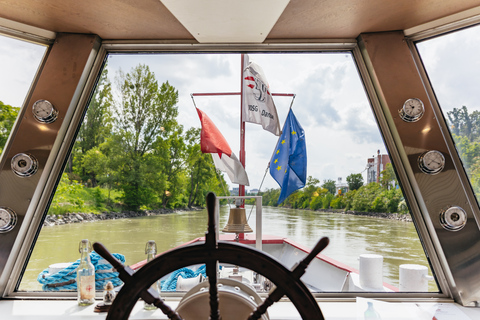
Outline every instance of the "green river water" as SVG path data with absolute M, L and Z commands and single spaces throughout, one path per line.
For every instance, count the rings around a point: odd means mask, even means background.
M 330 237 L 330 244 L 322 253 L 358 270 L 359 266 L 358 258 L 360 254 L 371 253 L 384 255 L 384 281 L 398 287 L 398 269 L 401 264 L 419 264 L 428 266 L 427 261 L 413 223 L 378 218 L 331 213 L 268 207 L 263 207 L 263 234 L 283 236 L 305 246 L 312 247 L 322 236 Z M 207 219 L 207 210 L 201 210 L 127 219 L 101 221 L 44 227 L 41 231 L 19 288 L 20 291 L 41 290 L 41 286 L 36 280 L 39 273 L 51 264 L 62 262 L 73 262 L 79 258 L 78 247 L 80 239 L 88 239 L 93 242 L 100 241 L 112 252 L 125 254 L 126 264 L 130 265 L 145 259 L 144 247 L 148 240 L 156 240 L 159 253 L 177 246 L 205 234 Z M 220 211 L 220 227 L 224 226 L 228 217 L 228 206 L 223 206 Z M 249 220 L 249 224 L 255 232 L 255 209 Z M 429 291 L 437 291 L 436 284 L 431 280 Z M 247 209 L 247 216 L 251 210 Z

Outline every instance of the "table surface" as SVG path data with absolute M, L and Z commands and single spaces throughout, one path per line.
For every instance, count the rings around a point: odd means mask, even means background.
M 372 302 L 375 309 L 380 315 L 382 320 L 392 319 L 439 320 L 475 320 L 480 319 L 480 308 L 466 308 L 454 303 L 421 303 L 401 302 L 389 303 L 376 300 L 358 298 L 356 302 L 320 302 L 319 304 L 326 320 L 350 320 L 365 319 L 365 311 L 368 307 L 367 302 Z M 38 320 L 70 319 L 75 320 L 102 319 L 106 318 L 106 313 L 94 313 L 94 305 L 80 308 L 74 300 L 7 300 L 0 300 L 0 319 L 5 320 L 33 319 Z M 280 301 L 269 308 L 270 320 L 301 319 L 293 305 L 287 301 Z M 143 302 L 138 302 L 132 312 L 129 319 L 167 319 L 159 310 L 153 311 L 147 311 L 143 309 Z M 178 304 L 178 300 L 167 302 L 174 309 Z

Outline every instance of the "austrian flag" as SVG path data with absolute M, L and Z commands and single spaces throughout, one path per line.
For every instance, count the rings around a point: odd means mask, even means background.
M 196 108 L 200 119 L 202 128 L 201 131 L 201 149 L 202 153 L 211 153 L 214 161 L 215 167 L 219 170 L 227 173 L 232 183 L 249 186 L 249 182 L 247 174 L 244 168 L 236 156 L 231 149 L 224 137 L 212 121 L 204 112 L 197 108 Z

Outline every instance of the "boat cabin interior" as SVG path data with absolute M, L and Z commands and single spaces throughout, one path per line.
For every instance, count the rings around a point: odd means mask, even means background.
M 14 75 L 1 70 L 2 77 L 14 84 L 20 77 L 29 83 L 18 105 L 18 114 L 0 156 L 0 316 L 1 320 L 28 319 L 168 319 L 202 319 L 248 319 L 234 315 L 272 305 L 265 314 L 260 311 L 249 319 L 480 319 L 480 208 L 477 198 L 480 191 L 480 144 L 477 140 L 480 118 L 474 101 L 479 95 L 476 80 L 478 58 L 467 61 L 460 47 L 452 43 L 452 37 L 462 37 L 468 45 L 480 41 L 480 7 L 478 1 L 416 0 L 389 1 L 373 0 L 243 0 L 105 0 L 101 1 L 29 0 L 0 0 L 0 43 L 15 43 L 0 46 L 1 57 L 14 57 L 20 66 L 35 65 L 31 72 L 19 67 Z M 127 268 L 107 259 L 119 272 L 124 284 L 108 313 L 94 313 L 94 305 L 78 306 L 76 290 L 47 290 L 36 282 L 38 272 L 52 264 L 71 261 L 81 257 L 74 247 L 72 257 L 41 259 L 68 242 L 61 237 L 74 233 L 73 227 L 56 226 L 49 211 L 63 201 L 55 198 L 76 150 L 88 109 L 106 83 L 107 71 L 117 73 L 115 94 L 127 102 L 134 70 L 143 71 L 149 67 L 129 68 L 139 63 L 160 65 L 162 89 L 172 84 L 183 94 L 212 91 L 235 91 L 238 86 L 213 88 L 214 74 L 229 58 L 238 63 L 236 78 L 245 70 L 239 64 L 246 53 L 262 65 L 271 85 L 282 72 L 301 84 L 305 92 L 279 84 L 271 89 L 296 94 L 295 114 L 306 130 L 309 167 L 320 166 L 330 144 L 321 132 L 334 131 L 333 145 L 342 145 L 344 129 L 358 132 L 351 140 L 352 150 L 345 144 L 342 161 L 359 152 L 374 126 L 378 136 L 375 140 L 394 168 L 394 185 L 377 186 L 400 196 L 391 212 L 397 212 L 402 202 L 406 218 L 387 231 L 379 218 L 361 217 L 353 231 L 338 233 L 352 219 L 346 214 L 335 226 L 322 225 L 331 218 L 326 212 L 301 213 L 304 224 L 281 230 L 279 235 L 263 236 L 275 222 L 265 222 L 283 207 L 262 206 L 262 197 L 253 196 L 257 218 L 255 225 L 256 235 L 240 236 L 246 246 L 233 244 L 234 236 L 219 233 L 219 224 L 227 222 L 220 201 L 211 194 L 207 196 L 208 223 L 187 220 L 182 224 L 203 230 L 199 234 L 171 229 L 167 236 L 155 240 L 165 253 L 146 265 L 142 246 L 140 255 L 127 258 Z M 198 284 L 189 292 L 160 292 L 161 300 L 150 287 L 180 268 L 194 265 L 196 272 L 206 262 L 207 282 L 195 272 Z M 138 225 L 131 216 L 130 229 L 108 233 L 102 241 L 109 250 L 129 255 L 129 238 L 142 233 L 154 220 Z M 426 273 L 411 273 L 398 282 L 398 268 L 384 276 L 374 263 L 380 250 L 386 264 L 418 267 Z M 380 151 L 371 159 L 372 175 L 382 178 L 386 173 Z M 292 94 L 275 97 L 280 119 L 286 118 Z M 398 242 L 395 253 L 388 255 L 389 247 L 376 241 L 381 234 Z M 238 107 L 234 111 L 208 112 L 217 124 L 234 112 L 238 124 Z M 4 98 L 10 89 L 0 89 L 0 122 L 10 103 Z M 105 230 L 83 231 L 75 243 L 85 238 L 95 240 Z M 362 274 L 362 253 L 370 254 L 370 274 Z M 251 185 L 256 187 L 263 174 L 262 169 L 249 174 Z M 445 93 L 470 89 L 464 101 Z M 186 89 L 176 79 L 193 82 L 202 73 L 204 78 Z M 49 229 L 65 227 L 62 235 L 46 237 Z M 252 144 L 264 148 L 263 139 L 255 133 Z M 313 153 L 309 143 L 326 150 L 323 155 Z M 16 45 L 25 44 L 24 56 L 11 49 Z M 195 105 L 203 109 L 201 95 L 192 96 Z M 104 290 L 96 288 L 96 304 L 102 300 Z M 114 221 L 89 223 L 113 228 Z M 172 187 L 162 190 L 165 199 L 175 192 Z M 407 223 L 416 240 L 405 238 Z M 366 280 L 380 274 L 380 286 Z M 147 311 L 140 298 L 157 306 Z M 263 132 L 273 141 L 266 148 L 274 148 L 277 137 Z M 128 115 L 119 112 L 107 117 L 127 119 Z M 295 237 L 311 235 L 312 240 L 304 243 Z M 177 241 L 168 246 L 161 246 L 166 237 Z M 169 126 L 161 124 L 161 135 L 166 137 Z M 410 258 L 398 258 L 401 251 L 412 253 Z M 102 246 L 95 245 L 95 251 L 107 256 Z M 211 56 L 223 63 L 208 65 Z M 310 268 L 300 262 L 300 258 L 311 261 Z M 162 225 L 155 225 L 157 234 L 163 234 Z M 239 153 L 240 160 L 245 166 L 245 154 Z M 242 277 L 237 275 L 242 266 L 246 270 Z M 188 67 L 196 62 L 201 71 Z M 450 61 L 435 55 L 441 51 Z M 455 66 L 463 61 L 466 71 Z M 191 115 L 187 112 L 181 115 L 187 121 Z M 319 105 L 306 109 L 315 100 Z M 334 199 L 343 196 L 340 188 Z M 34 259 L 42 268 L 33 267 Z M 148 140 L 144 132 L 139 139 Z M 449 72 L 437 72 L 442 67 Z

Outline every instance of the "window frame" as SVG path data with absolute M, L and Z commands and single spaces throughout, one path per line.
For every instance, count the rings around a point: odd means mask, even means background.
M 333 41 L 309 41 L 301 42 L 289 41 L 267 42 L 263 44 L 253 45 L 198 44 L 193 41 L 102 41 L 97 51 L 92 55 L 89 67 L 88 77 L 83 85 L 77 87 L 78 103 L 69 107 L 69 118 L 61 129 L 53 150 L 58 152 L 50 156 L 51 169 L 42 176 L 42 182 L 36 191 L 36 200 L 30 206 L 26 216 L 32 221 L 22 230 L 21 241 L 17 238 L 15 246 L 16 258 L 12 263 L 3 296 L 10 298 L 42 298 L 76 297 L 76 293 L 54 292 L 43 293 L 33 292 L 19 292 L 15 291 L 43 222 L 47 208 L 51 200 L 51 196 L 40 197 L 55 189 L 60 175 L 65 165 L 65 161 L 72 145 L 89 101 L 108 55 L 123 53 L 197 53 L 201 52 L 208 53 L 275 52 L 350 52 L 353 57 L 382 135 L 403 189 L 409 201 L 411 211 L 420 238 L 436 274 L 440 293 L 400 293 L 390 294 L 369 292 L 360 294 L 366 297 L 391 299 L 416 298 L 448 299 L 452 295 L 447 279 L 449 271 L 444 269 L 445 261 L 437 255 L 436 242 L 431 236 L 432 228 L 425 223 L 421 206 L 414 199 L 418 199 L 420 193 L 411 182 L 413 173 L 409 167 L 401 164 L 406 163 L 405 155 L 399 152 L 399 139 L 392 130 L 392 122 L 382 97 L 377 92 L 372 76 L 372 71 L 365 58 L 364 49 L 360 47 L 355 39 Z M 359 293 L 329 293 L 314 293 L 317 299 L 354 299 Z M 407 42 L 418 66 L 420 58 L 412 40 L 407 38 Z M 430 87 L 426 84 L 426 89 L 434 105 L 438 108 Z M 423 69 L 419 68 L 422 77 L 428 79 Z M 72 143 L 61 143 L 66 140 Z

